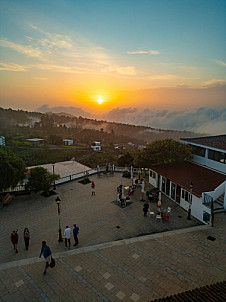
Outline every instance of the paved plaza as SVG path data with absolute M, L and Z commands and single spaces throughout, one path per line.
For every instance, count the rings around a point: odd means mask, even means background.
M 116 196 L 116 188 L 120 183 L 121 173 L 115 173 L 114 177 L 105 177 L 99 178 L 95 175 L 89 178 L 96 183 L 96 196 L 91 196 L 90 184 L 83 185 L 76 180 L 57 187 L 57 194 L 46 198 L 36 194 L 26 196 L 16 197 L 9 206 L 0 210 L 0 281 L 0 301 L 149 301 L 211 283 L 225 280 L 226 273 L 225 250 L 225 214 L 216 214 L 214 228 L 200 224 L 196 219 L 187 220 L 187 213 L 163 195 L 163 206 L 172 208 L 170 220 L 166 222 L 156 222 L 154 216 L 143 217 L 141 197 L 141 191 L 138 187 L 131 199 L 131 204 L 125 208 L 121 208 L 114 203 Z M 63 231 L 66 225 L 72 227 L 75 222 L 80 228 L 79 245 L 68 250 L 64 248 L 64 243 L 58 243 L 58 220 L 57 207 L 55 199 L 58 195 L 62 200 L 61 225 Z M 47 275 L 43 276 L 44 260 L 38 258 L 42 240 L 46 240 L 53 252 L 53 256 L 56 260 L 56 267 L 47 271 Z M 19 240 L 19 253 L 15 254 L 9 237 L 11 232 L 18 228 Z M 31 235 L 29 251 L 25 250 L 22 234 L 24 227 L 28 227 Z M 131 180 L 123 177 L 123 185 L 127 186 L 131 184 Z M 156 203 L 151 203 L 151 210 L 156 210 Z M 208 236 L 216 237 L 215 241 L 207 240 Z

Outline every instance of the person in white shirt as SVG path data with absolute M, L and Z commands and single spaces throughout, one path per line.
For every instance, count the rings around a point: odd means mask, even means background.
M 71 232 L 71 227 L 70 229 L 67 225 L 64 231 L 65 243 L 65 248 L 67 248 L 67 243 L 68 241 L 68 246 L 70 249 L 71 244 L 70 240 Z

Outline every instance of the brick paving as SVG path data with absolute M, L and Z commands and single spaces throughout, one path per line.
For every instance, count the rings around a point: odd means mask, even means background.
M 65 250 L 64 244 L 57 241 L 58 222 L 57 211 L 55 200 L 56 196 L 45 198 L 39 195 L 18 197 L 7 207 L 0 210 L 1 231 L 0 246 L 0 301 L 150 301 L 154 299 L 224 280 L 226 276 L 225 246 L 225 214 L 216 214 L 214 228 L 202 225 L 195 219 L 187 220 L 187 213 L 163 196 L 163 207 L 171 206 L 172 210 L 169 222 L 156 222 L 154 217 L 143 217 L 140 187 L 136 191 L 131 199 L 132 204 L 125 208 L 120 208 L 111 202 L 116 199 L 116 188 L 120 182 L 120 174 L 115 173 L 114 177 L 107 177 L 99 178 L 95 176 L 89 177 L 96 182 L 96 196 L 91 196 L 91 190 L 90 185 L 83 185 L 77 182 L 68 183 L 57 187 L 57 192 L 62 201 L 61 225 L 64 230 L 66 224 L 71 226 L 76 222 L 80 228 L 79 239 L 80 243 L 78 247 Z M 39 259 L 40 241 L 46 239 L 52 250 L 56 263 L 56 268 L 47 270 L 47 275 L 43 276 L 44 264 L 43 259 Z M 9 237 L 12 230 L 19 228 L 19 254 L 14 253 Z M 22 232 L 25 226 L 29 228 L 31 235 L 30 249 L 26 252 L 22 239 Z M 123 185 L 131 184 L 131 179 L 123 179 Z M 208 236 L 216 237 L 215 241 L 207 240 Z M 157 205 L 152 203 L 150 208 L 155 209 Z

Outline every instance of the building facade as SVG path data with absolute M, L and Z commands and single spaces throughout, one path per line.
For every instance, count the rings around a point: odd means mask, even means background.
M 220 172 L 226 173 L 226 135 L 221 135 L 217 136 L 213 136 L 197 138 L 183 139 L 181 139 L 181 142 L 187 143 L 191 146 L 192 150 L 193 161 L 197 163 Z
M 44 144 L 44 139 L 36 138 L 32 138 L 30 139 L 26 139 L 26 141 L 27 141 L 34 144 L 40 145 Z
M 182 142 L 195 146 L 192 150 L 192 161 L 188 162 L 170 164 L 151 167 L 149 171 L 149 183 L 160 190 L 164 194 L 187 211 L 191 206 L 191 215 L 198 219 L 204 223 L 210 223 L 212 217 L 215 212 L 226 209 L 226 172 L 225 168 L 226 164 L 225 159 L 226 147 L 226 135 L 222 136 L 206 137 L 190 139 L 181 139 Z M 202 153 L 198 155 L 198 150 Z
M 63 139 L 63 142 L 65 146 L 69 146 L 73 145 L 73 140 L 71 139 Z
M 102 147 L 100 142 L 94 141 L 93 145 L 91 147 L 92 150 L 95 151 L 101 151 Z

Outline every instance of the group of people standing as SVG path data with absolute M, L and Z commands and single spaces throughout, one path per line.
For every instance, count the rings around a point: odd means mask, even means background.
M 11 234 L 10 239 L 13 245 L 15 252 L 16 253 L 18 253 L 18 241 L 19 237 L 18 234 L 18 230 L 11 232 Z M 25 227 L 23 234 L 26 251 L 27 249 L 28 251 L 30 238 L 30 233 L 27 227 Z
M 65 231 L 64 229 L 65 244 L 65 248 L 70 248 L 71 244 L 70 237 L 71 239 L 71 228 L 68 227 L 70 226 L 66 226 Z M 79 227 L 75 224 L 73 224 L 73 237 L 75 242 L 73 246 L 77 246 L 79 244 L 78 239 Z

